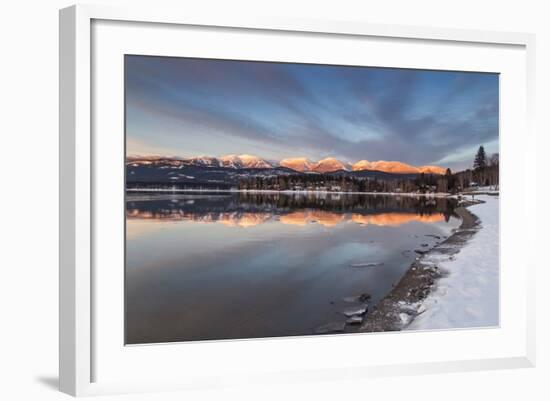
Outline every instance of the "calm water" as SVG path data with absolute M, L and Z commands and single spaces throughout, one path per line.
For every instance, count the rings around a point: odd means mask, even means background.
M 368 304 L 373 305 L 397 283 L 416 256 L 414 249 L 427 249 L 438 241 L 434 236 L 447 237 L 461 222 L 454 216 L 452 200 L 364 195 L 320 194 L 253 194 L 233 193 L 127 194 L 126 335 L 126 343 L 140 343 L 281 336 L 314 334 L 334 325 L 343 325 L 348 318 L 342 312 L 363 307 L 363 302 L 353 302 L 348 298 L 367 293 L 372 296 Z M 348 325 L 344 330 L 352 332 L 354 326 Z

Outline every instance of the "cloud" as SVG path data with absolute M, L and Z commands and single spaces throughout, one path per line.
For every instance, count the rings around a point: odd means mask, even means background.
M 126 56 L 126 83 L 129 135 L 156 148 L 176 147 L 180 151 L 214 154 L 227 147 L 248 153 L 264 152 L 260 156 L 276 159 L 297 155 L 319 158 L 333 156 L 349 161 L 364 159 L 398 160 L 417 165 L 436 163 L 485 143 L 498 141 L 498 76 L 493 74 L 355 67 L 348 67 L 156 57 Z M 464 160 L 454 160 L 455 165 L 471 163 L 465 154 Z

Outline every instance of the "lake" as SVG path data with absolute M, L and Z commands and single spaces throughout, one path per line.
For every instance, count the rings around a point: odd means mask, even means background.
M 126 201 L 126 344 L 307 335 L 339 331 L 354 332 L 362 319 L 368 319 L 368 313 L 356 315 L 356 322 L 348 322 L 354 312 L 374 305 L 392 289 L 418 255 L 413 251 L 428 249 L 451 234 L 461 221 L 454 213 L 455 200 L 445 198 L 329 193 L 288 193 L 190 192 L 177 194 L 145 193 L 128 193 Z

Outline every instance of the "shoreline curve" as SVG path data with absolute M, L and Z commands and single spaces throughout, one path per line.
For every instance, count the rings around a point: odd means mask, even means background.
M 413 307 L 421 302 L 430 294 L 438 279 L 447 274 L 432 262 L 426 261 L 427 257 L 436 254 L 443 255 L 451 259 L 457 254 L 469 239 L 473 237 L 480 228 L 480 219 L 466 208 L 479 202 L 464 201 L 463 205 L 454 210 L 463 221 L 453 234 L 417 258 L 389 293 L 376 304 L 357 332 L 372 332 L 399 331 L 405 328 L 422 312 Z

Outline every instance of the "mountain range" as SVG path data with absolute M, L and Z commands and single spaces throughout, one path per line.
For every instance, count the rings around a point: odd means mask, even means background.
M 128 156 L 126 160 L 126 180 L 128 188 L 139 188 L 157 185 L 171 185 L 219 189 L 236 187 L 242 182 L 254 178 L 265 179 L 280 176 L 305 175 L 316 175 L 321 174 L 330 176 L 334 178 L 346 176 L 351 178 L 393 181 L 404 179 L 413 179 L 423 172 L 429 174 L 445 174 L 445 169 L 434 166 L 427 166 L 415 167 L 399 162 L 378 161 L 374 162 L 363 160 L 353 164 L 345 163 L 334 158 L 327 158 L 315 162 L 303 157 L 294 158 L 277 161 L 270 161 L 251 155 L 236 155 L 232 154 L 219 157 L 201 156 L 188 158 L 174 157 L 144 156 Z
M 393 174 L 445 174 L 446 169 L 438 166 L 427 165 L 418 167 L 396 161 L 375 161 L 361 160 L 352 164 L 343 162 L 331 157 L 314 162 L 304 157 L 288 158 L 275 162 L 266 160 L 256 156 L 245 154 L 238 155 L 232 154 L 219 157 L 203 156 L 188 158 L 145 156 L 128 156 L 126 165 L 134 167 L 156 164 L 160 161 L 170 164 L 200 167 L 242 169 L 271 169 L 284 168 L 303 173 L 332 173 L 340 171 L 356 172 L 361 171 L 375 171 Z

